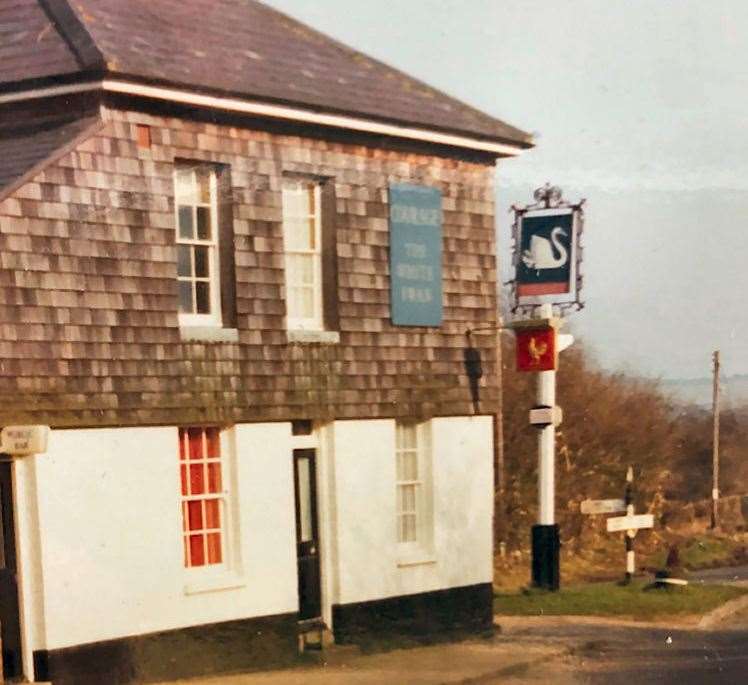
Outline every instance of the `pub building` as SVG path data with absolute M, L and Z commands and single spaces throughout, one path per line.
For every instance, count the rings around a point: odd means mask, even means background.
M 4 676 L 66 684 L 136 683 L 292 663 L 303 650 L 384 634 L 491 630 L 494 426 L 500 407 L 495 335 L 473 336 L 471 358 L 483 375 L 466 374 L 464 331 L 498 321 L 494 178 L 496 163 L 533 146 L 531 136 L 253 0 L 122 1 L 118 0 L 11 0 L 0 8 L 0 428 L 26 427 L 39 452 L 3 447 L 0 480 L 3 537 L 0 603 Z

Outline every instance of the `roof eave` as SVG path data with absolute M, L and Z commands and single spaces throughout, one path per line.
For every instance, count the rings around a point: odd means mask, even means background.
M 311 109 L 300 105 L 272 103 L 229 94 L 210 94 L 176 86 L 153 85 L 136 80 L 106 76 L 87 80 L 35 86 L 20 84 L 18 89 L 0 92 L 0 105 L 30 100 L 97 91 L 133 96 L 205 108 L 335 128 L 453 147 L 504 157 L 518 156 L 524 150 L 535 146 L 530 135 L 519 139 L 494 138 L 479 134 L 444 130 L 402 122 L 378 120 L 354 114 L 346 114 Z

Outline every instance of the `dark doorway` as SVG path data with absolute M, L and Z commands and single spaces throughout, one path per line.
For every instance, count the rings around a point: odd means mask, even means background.
M 0 605 L 0 620 L 2 644 L 2 660 L 5 678 L 20 678 L 23 674 L 21 654 L 21 644 L 17 576 L 17 567 L 12 486 L 12 464 L 8 461 L 1 461 L 0 466 L 0 525 Z
M 298 449 L 293 451 L 294 465 L 296 524 L 298 573 L 299 619 L 304 620 L 318 618 L 321 614 L 321 601 L 316 484 L 316 454 L 314 449 Z

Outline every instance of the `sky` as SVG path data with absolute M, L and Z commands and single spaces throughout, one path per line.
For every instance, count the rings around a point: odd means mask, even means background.
M 562 187 L 566 200 L 586 199 L 584 310 L 569 316 L 569 326 L 604 368 L 658 378 L 696 378 L 710 375 L 712 351 L 720 348 L 724 375 L 748 374 L 748 100 L 748 4 L 743 0 L 406 0 L 397 3 L 366 0 L 264 0 L 271 5 L 360 50 L 535 135 L 537 147 L 517 158 L 500 161 L 497 176 L 497 222 L 504 281 L 513 276 L 508 258 L 511 205 L 531 203 L 532 190 L 547 181 Z

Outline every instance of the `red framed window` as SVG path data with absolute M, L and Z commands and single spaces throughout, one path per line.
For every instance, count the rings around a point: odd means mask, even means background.
M 222 564 L 225 558 L 225 495 L 223 483 L 220 430 L 215 427 L 187 427 L 179 429 L 179 449 L 184 550 L 184 565 L 188 568 Z

